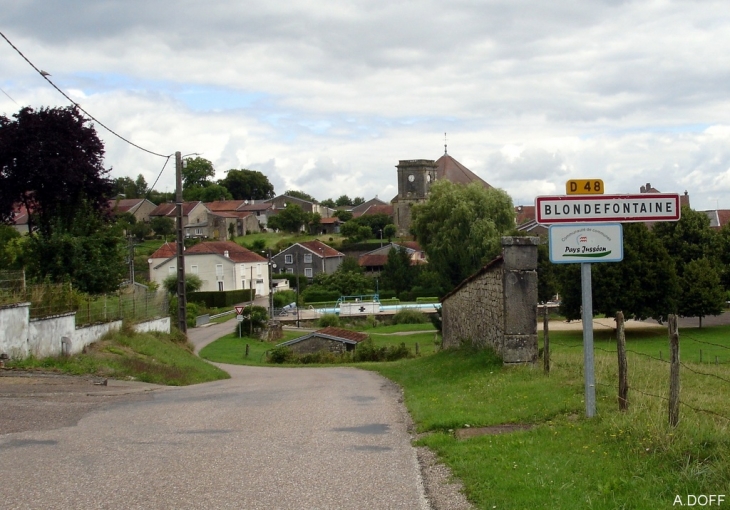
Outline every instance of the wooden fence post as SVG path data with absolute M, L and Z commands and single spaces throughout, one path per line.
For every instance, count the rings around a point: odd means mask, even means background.
M 542 318 L 542 339 L 543 343 L 542 356 L 542 361 L 543 369 L 546 374 L 550 374 L 550 329 L 548 326 L 548 307 L 546 303 L 543 308 L 544 312 Z
M 677 426 L 679 419 L 679 404 L 680 382 L 680 369 L 679 336 L 677 328 L 677 315 L 669 315 L 668 319 L 668 323 L 670 350 L 670 379 L 669 402 L 669 424 L 673 427 Z
M 617 344 L 618 366 L 618 375 L 619 379 L 618 392 L 618 396 L 619 410 L 624 411 L 628 410 L 628 392 L 627 369 L 627 363 L 625 337 L 624 318 L 622 311 L 618 311 L 616 315 L 617 331 Z

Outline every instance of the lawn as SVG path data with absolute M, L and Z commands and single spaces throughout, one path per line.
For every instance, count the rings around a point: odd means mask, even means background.
M 686 504 L 688 494 L 730 494 L 730 400 L 726 397 L 730 388 L 730 369 L 728 365 L 700 364 L 685 358 L 681 376 L 682 380 L 680 425 L 674 430 L 667 425 L 668 366 L 666 362 L 666 331 L 626 331 L 629 348 L 629 412 L 619 412 L 616 404 L 617 364 L 614 344 L 608 337 L 596 338 L 597 418 L 585 419 L 581 332 L 551 332 L 552 372 L 547 376 L 540 367 L 505 367 L 489 352 L 466 349 L 442 351 L 430 356 L 389 363 L 366 365 L 399 383 L 404 389 L 405 401 L 420 432 L 429 432 L 419 443 L 431 447 L 463 482 L 468 496 L 480 508 L 631 508 L 642 509 L 671 508 L 678 494 Z M 730 350 L 730 327 L 680 330 L 681 351 L 690 358 L 712 343 L 721 352 Z M 505 434 L 456 439 L 454 430 L 512 423 L 530 425 L 532 429 Z M 665 362 L 658 359 L 659 348 L 664 348 Z

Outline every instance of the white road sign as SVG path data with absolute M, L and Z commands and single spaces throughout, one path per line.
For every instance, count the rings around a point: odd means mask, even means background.
M 620 223 L 610 223 L 606 224 L 590 224 L 552 225 L 549 229 L 549 238 L 550 260 L 554 263 L 585 263 L 608 262 L 620 262 L 623 258 L 623 244 L 622 227 Z
M 656 194 L 618 195 L 590 195 L 541 196 L 536 198 L 536 222 L 541 224 L 616 222 L 679 221 L 681 212 L 679 194 L 665 193 Z

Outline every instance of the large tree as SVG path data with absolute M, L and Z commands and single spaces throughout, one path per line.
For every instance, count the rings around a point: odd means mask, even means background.
M 125 262 L 126 248 L 120 225 L 110 224 L 87 204 L 83 202 L 78 205 L 70 225 L 60 225 L 60 219 L 52 225 L 48 233 L 40 231 L 28 238 L 27 249 L 27 271 L 29 276 L 36 280 L 48 280 L 54 282 L 70 282 L 79 290 L 93 294 L 111 292 L 116 290 L 127 274 L 127 266 Z
M 277 230 L 281 230 L 292 233 L 298 233 L 307 220 L 307 214 L 298 204 L 287 203 L 285 209 L 281 210 L 275 215 L 269 217 L 268 222 L 269 227 Z
M 107 210 L 107 200 L 113 193 L 113 182 L 107 177 L 110 171 L 103 166 L 104 147 L 94 128 L 76 107 L 33 109 L 25 106 L 11 119 L 0 115 L 0 220 L 10 222 L 14 205 L 22 204 L 31 212 L 29 226 L 32 231 L 38 230 L 48 237 L 53 226 L 68 229 L 76 215 L 78 204 L 84 202 L 90 209 L 99 213 Z
M 663 320 L 668 314 L 677 313 L 680 293 L 680 286 L 672 258 L 653 232 L 642 223 L 623 224 L 624 261 L 616 263 L 592 263 L 592 290 L 594 314 L 604 314 L 610 317 L 615 316 L 616 311 L 622 311 L 627 318 L 643 319 L 652 318 Z M 561 291 L 561 310 L 568 319 L 579 319 L 581 315 L 580 309 L 582 300 L 581 285 L 580 264 L 563 264 L 557 272 Z
M 205 187 L 213 183 L 212 179 L 215 175 L 215 170 L 212 162 L 204 158 L 198 157 L 193 158 L 185 158 L 182 173 L 183 189 L 195 186 Z
M 383 287 L 394 290 L 398 294 L 410 290 L 414 287 L 418 273 L 417 268 L 411 264 L 410 256 L 405 248 L 401 246 L 394 247 L 389 250 L 386 263 L 383 268 L 381 275 L 383 282 Z
M 511 198 L 502 190 L 491 188 L 487 189 L 476 183 L 465 186 L 441 179 L 432 185 L 429 199 L 424 203 L 412 207 L 412 231 L 428 256 L 429 266 L 446 277 L 452 288 L 473 273 L 492 258 L 499 254 L 501 249 L 500 238 L 502 234 L 514 228 L 514 209 Z
M 296 190 L 288 190 L 283 194 L 289 196 L 314 203 L 318 203 L 316 199 L 310 195 L 302 191 Z
M 233 199 L 240 200 L 256 200 L 269 199 L 274 197 L 274 187 L 263 173 L 257 171 L 245 169 L 232 169 L 227 171 L 226 177 L 217 182 L 226 188 L 231 194 Z

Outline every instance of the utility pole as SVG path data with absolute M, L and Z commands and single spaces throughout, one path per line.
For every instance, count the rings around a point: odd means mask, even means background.
M 177 244 L 177 285 L 178 307 L 178 327 L 183 333 L 187 334 L 186 313 L 185 267 L 184 258 L 184 240 L 183 217 L 182 180 L 182 161 L 181 152 L 175 152 L 176 172 L 176 210 Z

